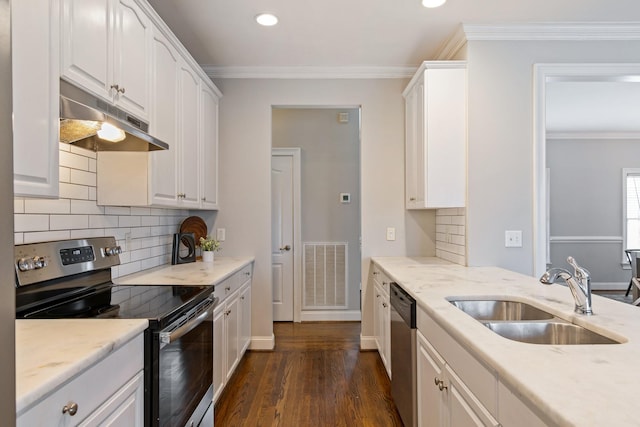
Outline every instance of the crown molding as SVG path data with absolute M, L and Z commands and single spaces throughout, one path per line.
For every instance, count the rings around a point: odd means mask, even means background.
M 546 131 L 546 140 L 640 140 L 640 131 Z
M 203 65 L 202 67 L 206 74 L 211 78 L 218 78 L 223 79 L 227 78 L 242 79 L 399 79 L 412 77 L 418 66 L 410 67 L 401 66 L 391 67 L 325 67 L 297 66 L 286 67 L 248 66 L 239 66 L 221 67 L 209 65 Z
M 588 23 L 570 22 L 550 22 L 546 23 L 518 24 L 462 24 L 463 32 L 467 40 L 498 40 L 543 41 L 554 40 L 575 41 L 640 40 L 640 22 L 592 22 Z
M 466 45 L 467 41 L 467 37 L 465 33 L 463 25 L 459 25 L 456 30 L 453 34 L 442 46 L 436 55 L 436 59 L 441 60 L 449 60 L 453 59 L 458 52 Z

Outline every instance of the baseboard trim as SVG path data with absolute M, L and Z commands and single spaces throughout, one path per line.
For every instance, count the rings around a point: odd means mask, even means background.
M 301 321 L 361 321 L 361 312 L 356 310 L 349 311 L 301 311 Z
M 621 290 L 625 290 L 629 287 L 629 282 L 592 282 L 591 284 L 592 290 L 604 290 L 608 291 Z
M 273 350 L 275 347 L 275 337 L 273 333 L 271 336 L 256 337 L 252 337 L 249 347 L 250 350 Z
M 360 335 L 360 349 L 363 350 L 377 350 L 377 344 L 374 336 L 366 336 Z

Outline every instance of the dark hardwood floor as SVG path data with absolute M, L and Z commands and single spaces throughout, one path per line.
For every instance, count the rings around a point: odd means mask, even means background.
M 240 426 L 281 426 L 286 427 L 361 426 L 382 427 L 403 425 L 390 395 L 390 383 L 377 352 L 359 350 L 360 322 L 281 323 L 273 324 L 277 348 L 273 351 L 248 351 L 215 406 L 215 427 Z

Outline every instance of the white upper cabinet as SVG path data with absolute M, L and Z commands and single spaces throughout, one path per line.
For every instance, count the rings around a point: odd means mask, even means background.
M 149 107 L 152 24 L 148 17 L 134 0 L 63 0 L 62 23 L 62 56 L 61 73 L 62 77 L 109 102 L 118 106 L 141 119 L 149 120 Z
M 59 63 L 59 4 L 56 0 L 45 2 L 34 0 L 20 0 L 13 3 L 11 8 L 12 32 L 12 52 L 13 128 L 13 146 L 14 192 L 16 196 L 45 197 L 58 198 L 59 188 Z
M 214 92 L 205 81 L 201 82 L 200 108 L 201 150 L 202 150 L 201 159 L 202 180 L 201 185 L 201 207 L 204 209 L 218 209 L 218 184 L 217 180 L 218 160 L 218 117 L 219 95 Z
M 428 61 L 423 63 L 408 85 L 404 92 L 406 111 L 405 135 L 406 163 L 406 209 L 422 209 L 456 207 L 464 207 L 466 198 L 466 63 L 462 61 Z
M 152 41 L 152 51 L 154 75 L 152 81 L 152 101 L 154 106 L 150 129 L 150 133 L 161 140 L 169 143 L 169 149 L 150 153 L 150 177 L 149 200 L 150 204 L 159 205 L 176 206 L 178 202 L 178 111 L 178 83 L 180 58 L 176 50 L 165 36 L 158 30 L 154 30 Z
M 179 74 L 180 87 L 179 94 L 179 116 L 178 126 L 180 135 L 178 144 L 180 145 L 179 156 L 179 186 L 180 190 L 179 197 L 181 205 L 186 208 L 200 208 L 200 164 L 199 141 L 200 134 L 199 125 L 199 99 L 200 87 L 199 76 L 185 63 L 180 67 Z

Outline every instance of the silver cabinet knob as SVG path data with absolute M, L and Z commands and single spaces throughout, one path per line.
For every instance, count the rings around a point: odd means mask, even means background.
M 77 403 L 73 402 L 69 402 L 63 407 L 62 412 L 63 414 L 67 414 L 67 412 L 70 416 L 74 416 L 77 413 L 78 407 Z

